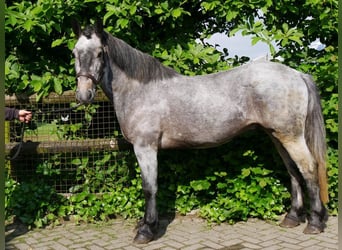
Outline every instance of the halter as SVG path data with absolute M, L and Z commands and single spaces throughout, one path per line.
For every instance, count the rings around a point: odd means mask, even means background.
M 76 79 L 81 76 L 87 77 L 87 78 L 92 80 L 92 81 L 95 85 L 99 85 L 104 73 L 103 71 L 103 67 L 101 67 L 99 78 L 100 79 L 96 79 L 93 75 L 88 73 L 84 73 L 80 72 L 76 74 Z M 107 50 L 106 46 L 105 45 L 102 49 L 102 58 L 104 61 L 104 55 Z
M 93 75 L 86 73 L 78 73 L 76 74 L 76 78 L 77 78 L 81 76 L 87 77 L 87 78 L 92 80 L 92 82 L 96 85 L 100 84 L 101 78 L 102 78 L 102 74 L 101 74 L 99 79 L 96 79 Z

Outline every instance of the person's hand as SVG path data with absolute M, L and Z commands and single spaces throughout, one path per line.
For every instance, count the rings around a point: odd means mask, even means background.
M 32 118 L 32 113 L 31 111 L 23 110 L 19 110 L 18 119 L 21 123 L 22 122 L 28 123 Z

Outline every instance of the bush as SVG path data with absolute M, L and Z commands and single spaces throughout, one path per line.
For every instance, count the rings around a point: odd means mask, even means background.
M 15 183 L 12 179 L 8 178 L 5 183 L 6 194 L 5 195 L 5 202 L 6 220 L 12 216 L 19 220 L 30 227 L 34 226 L 37 227 L 41 227 L 58 222 L 60 213 L 58 212 L 65 205 L 65 199 L 56 193 L 55 189 L 43 182 L 39 181 Z

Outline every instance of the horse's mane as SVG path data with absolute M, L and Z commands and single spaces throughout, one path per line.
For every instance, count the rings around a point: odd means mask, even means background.
M 151 81 L 161 80 L 171 78 L 178 74 L 175 70 L 161 64 L 158 60 L 147 54 L 135 49 L 120 39 L 113 36 L 106 32 L 103 32 L 102 37 L 102 41 L 108 48 L 109 57 L 113 60 L 116 65 L 127 74 L 128 77 L 135 79 L 143 83 L 147 83 Z

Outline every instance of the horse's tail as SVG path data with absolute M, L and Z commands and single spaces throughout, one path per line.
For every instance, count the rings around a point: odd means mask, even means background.
M 307 116 L 305 124 L 305 139 L 310 151 L 314 158 L 317 164 L 318 183 L 320 188 L 320 197 L 322 202 L 326 204 L 329 200 L 328 191 L 328 186 L 326 164 L 326 134 L 325 130 L 321 104 L 320 101 L 320 97 L 317 89 L 311 76 L 307 75 L 303 75 L 303 80 L 305 81 L 308 91 L 308 105 Z

